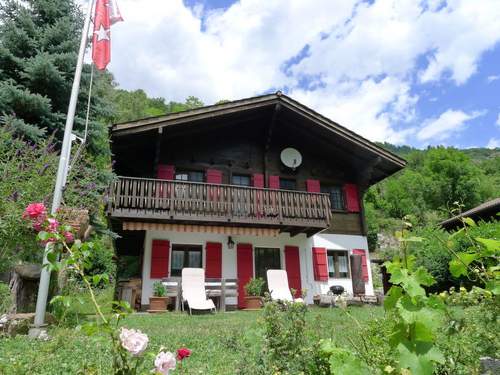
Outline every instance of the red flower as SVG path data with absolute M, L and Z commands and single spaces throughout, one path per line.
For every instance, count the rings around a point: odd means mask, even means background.
M 43 203 L 30 203 L 26 208 L 23 214 L 23 218 L 37 219 L 46 215 L 46 208 Z
M 181 361 L 185 358 L 190 356 L 192 351 L 187 348 L 181 348 L 177 350 L 177 358 L 180 362 Z

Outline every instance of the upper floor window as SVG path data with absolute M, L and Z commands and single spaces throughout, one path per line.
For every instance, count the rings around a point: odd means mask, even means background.
M 291 179 L 280 178 L 280 189 L 289 190 L 297 190 L 296 181 L 297 180 Z
M 233 185 L 246 186 L 251 186 L 251 180 L 250 176 L 246 175 L 242 175 L 234 174 L 233 173 L 231 182 Z
M 178 171 L 175 175 L 175 180 L 184 181 L 200 182 L 204 182 L 204 173 L 200 171 Z
M 349 278 L 348 261 L 348 255 L 347 251 L 329 250 L 327 252 L 328 267 L 329 277 L 332 278 Z
M 329 194 L 331 204 L 331 208 L 335 210 L 345 210 L 345 206 L 343 190 L 342 187 L 338 186 L 323 186 L 322 184 L 321 188 L 321 192 Z

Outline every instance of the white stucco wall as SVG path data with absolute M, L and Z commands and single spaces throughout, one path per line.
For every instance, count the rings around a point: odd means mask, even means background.
M 281 253 L 281 267 L 285 269 L 284 246 L 290 245 L 299 247 L 302 288 L 307 289 L 306 302 L 313 303 L 313 294 L 326 293 L 330 285 L 342 285 L 348 292 L 352 294 L 352 286 L 351 279 L 331 279 L 327 282 L 318 282 L 314 280 L 312 260 L 312 247 L 324 247 L 330 250 L 337 250 L 368 249 L 366 237 L 362 236 L 329 234 L 320 234 L 307 238 L 304 234 L 291 237 L 287 234 L 282 234 L 278 237 L 246 236 L 231 236 L 235 244 L 233 249 L 227 249 L 227 235 L 207 233 L 189 233 L 165 231 L 146 231 L 144 248 L 143 271 L 142 304 L 149 304 L 153 284 L 157 279 L 150 279 L 151 257 L 151 247 L 153 239 L 164 239 L 169 240 L 171 244 L 186 244 L 201 245 L 203 249 L 202 256 L 203 267 L 205 267 L 205 244 L 210 241 L 222 243 L 222 278 L 237 278 L 236 261 L 236 243 L 250 243 L 254 247 L 264 247 L 279 248 Z M 367 260 L 369 275 L 369 281 L 365 284 L 367 294 L 373 294 L 373 289 L 371 277 L 371 269 L 367 250 Z M 236 300 L 228 298 L 227 304 L 236 304 Z

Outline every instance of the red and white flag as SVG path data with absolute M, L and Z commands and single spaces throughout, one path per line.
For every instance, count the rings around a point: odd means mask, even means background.
M 123 20 L 116 2 L 116 0 L 97 0 L 95 8 L 94 25 L 92 43 L 92 58 L 94 63 L 98 70 L 104 70 L 110 61 L 110 52 L 111 48 L 110 35 L 110 26 L 115 23 Z

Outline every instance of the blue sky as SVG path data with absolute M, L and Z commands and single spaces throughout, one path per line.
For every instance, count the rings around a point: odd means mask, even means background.
M 128 89 L 142 88 L 150 95 L 180 101 L 191 94 L 200 97 L 207 105 L 221 99 L 237 99 L 280 90 L 345 126 L 372 140 L 423 147 L 440 144 L 458 147 L 500 147 L 500 0 L 431 0 L 427 1 L 403 0 L 379 0 L 369 1 L 347 0 L 245 0 L 237 1 L 215 0 L 120 0 L 120 6 L 125 22 L 117 24 L 112 29 L 112 62 L 109 67 L 121 87 Z

